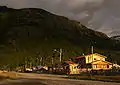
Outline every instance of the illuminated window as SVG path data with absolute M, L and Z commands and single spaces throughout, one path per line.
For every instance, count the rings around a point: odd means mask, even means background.
M 93 68 L 97 68 L 97 65 L 93 65 Z
M 100 58 L 96 59 L 99 60 L 100 60 Z

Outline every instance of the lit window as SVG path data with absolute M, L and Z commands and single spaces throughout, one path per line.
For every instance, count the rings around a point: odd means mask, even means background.
M 100 58 L 97 59 L 100 60 Z
M 97 68 L 97 65 L 93 65 L 93 68 Z

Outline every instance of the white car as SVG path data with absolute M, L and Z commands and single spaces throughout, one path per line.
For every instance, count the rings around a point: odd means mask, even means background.
M 27 73 L 28 72 L 32 72 L 34 70 L 30 68 L 26 68 Z

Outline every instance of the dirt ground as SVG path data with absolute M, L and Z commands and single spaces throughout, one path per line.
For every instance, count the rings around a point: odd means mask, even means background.
M 4 73 L 5 76 L 12 76 L 12 78 L 5 80 L 0 82 L 0 85 L 120 85 L 120 83 L 103 82 L 99 81 L 95 81 L 81 80 L 76 80 L 63 78 L 63 77 L 67 77 L 68 76 L 55 75 L 45 74 L 41 74 L 27 73 Z M 0 74 L 0 75 L 4 75 L 2 74 Z

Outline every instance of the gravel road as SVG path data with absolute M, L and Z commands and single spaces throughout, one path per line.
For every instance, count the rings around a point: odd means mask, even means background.
M 16 78 L 11 79 L 0 82 L 0 85 L 120 85 L 120 83 L 103 82 L 99 81 L 92 81 L 84 80 L 80 80 L 66 79 L 62 77 L 67 77 L 65 76 L 57 75 L 43 74 L 26 73 L 16 73 Z

